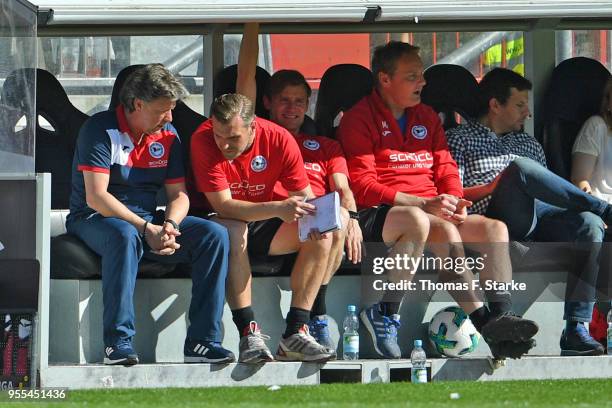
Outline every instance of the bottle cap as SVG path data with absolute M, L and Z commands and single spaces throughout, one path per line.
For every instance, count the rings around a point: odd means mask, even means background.
M 348 311 L 351 312 L 355 312 L 356 310 L 356 306 L 354 305 L 348 305 Z
M 418 339 L 414 341 L 414 346 L 417 347 L 422 347 L 422 340 Z

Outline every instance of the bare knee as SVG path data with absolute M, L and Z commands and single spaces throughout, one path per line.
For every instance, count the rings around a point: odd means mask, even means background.
M 417 207 L 402 206 L 398 206 L 392 208 L 388 213 L 383 230 L 383 237 L 387 243 L 399 240 L 417 242 L 426 242 L 430 229 L 430 223 L 427 214 Z
M 246 250 L 247 242 L 247 231 L 248 233 L 247 223 L 242 221 L 226 219 L 221 220 L 216 220 L 219 224 L 223 225 L 227 228 L 230 242 L 230 252 L 235 253 L 241 253 Z
M 300 251 L 305 249 L 314 253 L 313 255 L 320 259 L 320 257 L 326 257 L 330 254 L 332 246 L 333 240 L 333 234 L 328 234 L 325 238 L 318 240 L 310 239 L 300 244 Z
M 488 242 L 509 242 L 509 236 L 507 227 L 505 223 L 501 221 L 489 218 L 485 218 L 485 221 L 483 222 L 484 232 L 484 236 L 486 236 Z
M 451 243 L 461 243 L 462 239 L 458 229 L 454 224 L 448 221 L 443 221 L 435 227 L 434 231 L 439 238 L 436 241 Z

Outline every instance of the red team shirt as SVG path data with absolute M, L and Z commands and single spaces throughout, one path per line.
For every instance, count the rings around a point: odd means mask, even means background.
M 274 200 L 273 191 L 278 180 L 287 191 L 301 191 L 309 185 L 308 179 L 298 145 L 292 135 L 285 129 L 267 120 L 255 118 L 255 136 L 251 148 L 235 159 L 230 161 L 224 157 L 215 142 L 211 119 L 204 122 L 193 135 L 191 142 L 191 154 L 195 188 L 199 193 L 216 192 L 230 189 L 232 198 L 252 202 L 265 202 Z M 195 208 L 202 208 L 202 203 L 196 199 Z
M 421 197 L 433 197 L 443 193 L 463 197 L 463 191 L 456 164 L 449 151 L 443 129 L 439 117 L 431 107 L 422 104 L 406 109 L 407 121 L 406 132 L 402 134 L 396 120 L 375 90 L 370 95 L 363 98 L 352 108 L 344 114 L 337 132 L 338 137 L 346 155 L 354 193 L 359 207 L 363 208 L 386 204 L 393 205 L 396 193 L 401 192 Z
M 318 197 L 332 191 L 331 180 L 332 173 L 340 173 L 348 176 L 348 171 L 346 162 L 343 151 L 339 143 L 332 139 L 325 137 L 300 134 L 295 139 L 299 146 L 300 151 L 304 161 L 304 166 L 309 179 L 313 194 Z M 278 200 L 288 198 L 288 192 L 278 182 L 274 192 Z

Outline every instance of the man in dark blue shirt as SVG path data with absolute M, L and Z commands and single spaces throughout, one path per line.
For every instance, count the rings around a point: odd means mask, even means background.
M 85 123 L 80 131 L 73 161 L 72 190 L 67 230 L 81 239 L 102 258 L 103 317 L 105 352 L 104 364 L 132 365 L 138 363 L 138 357 L 132 347 L 132 338 L 135 333 L 133 295 L 139 260 L 143 257 L 165 263 L 188 263 L 192 265 L 193 295 L 189 313 L 190 325 L 184 347 L 185 362 L 234 362 L 233 354 L 221 346 L 221 321 L 227 272 L 229 241 L 226 229 L 215 223 L 195 217 L 186 216 L 189 206 L 185 185 L 180 139 L 170 123 L 175 102 L 188 93 L 183 85 L 160 64 L 151 64 L 138 69 L 128 77 L 120 95 L 121 104 L 115 110 L 96 114 Z M 166 211 L 156 212 L 156 194 L 163 185 L 167 198 Z

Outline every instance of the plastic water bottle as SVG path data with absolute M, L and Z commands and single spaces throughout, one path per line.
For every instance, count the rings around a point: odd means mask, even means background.
M 612 303 L 607 315 L 607 354 L 611 356 L 612 356 Z
M 422 341 L 418 339 L 414 341 L 414 347 L 411 353 L 411 361 L 412 365 L 411 374 L 411 382 L 419 384 L 422 383 L 427 383 L 426 355 L 426 354 L 422 347 Z
M 359 358 L 359 336 L 358 332 L 359 326 L 359 322 L 356 313 L 356 305 L 348 305 L 347 315 L 346 316 L 343 323 L 343 360 L 355 360 Z

